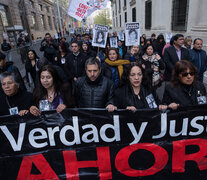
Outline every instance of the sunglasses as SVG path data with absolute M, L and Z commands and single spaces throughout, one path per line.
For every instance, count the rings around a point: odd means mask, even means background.
M 193 76 L 195 75 L 195 72 L 188 72 L 190 73 L 186 72 L 185 73 L 181 73 L 181 74 L 183 77 L 187 77 L 188 75 Z

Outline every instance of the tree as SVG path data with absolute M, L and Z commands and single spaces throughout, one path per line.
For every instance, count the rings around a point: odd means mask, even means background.
M 110 25 L 112 24 L 112 20 L 110 18 L 109 9 L 107 8 L 102 10 L 101 10 L 99 15 L 97 15 L 94 19 L 94 23 L 96 24 L 107 25 L 105 26 Z

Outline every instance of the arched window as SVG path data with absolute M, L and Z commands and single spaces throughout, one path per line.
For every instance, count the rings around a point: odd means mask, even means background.
M 187 20 L 188 14 L 189 4 L 188 0 L 173 0 L 173 4 L 172 17 L 172 30 L 182 31 L 186 31 L 187 25 Z
M 145 3 L 145 29 L 151 29 L 151 25 L 152 15 L 152 1 L 151 0 L 147 0 Z

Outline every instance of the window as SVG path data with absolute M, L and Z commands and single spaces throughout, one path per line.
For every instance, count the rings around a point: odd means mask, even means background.
M 122 26 L 121 19 L 121 14 L 120 17 L 120 28 Z
M 132 9 L 132 22 L 136 22 L 136 7 Z
M 46 9 L 49 14 L 50 11 L 50 7 L 48 6 L 46 6 Z
M 31 29 L 39 30 L 38 29 L 36 18 L 36 15 L 37 14 L 33 13 L 31 15 L 32 22 L 31 23 Z
M 125 12 L 125 24 L 127 21 L 127 12 Z
M 119 13 L 121 10 L 121 1 L 119 0 Z
M 117 16 L 117 3 L 115 1 L 115 13 Z
M 8 7 L 1 5 L 0 6 L 0 17 L 2 20 L 3 24 L 5 27 L 10 26 L 11 26 L 11 21 L 10 16 L 8 11 Z
M 126 0 L 124 0 L 124 6 L 126 6 Z
M 56 17 L 53 17 L 53 21 L 55 29 L 57 30 L 57 24 L 55 18 Z
M 152 5 L 152 1 L 150 0 L 149 0 L 145 2 L 145 29 L 151 29 L 151 22 L 152 8 L 151 9 Z
M 48 23 L 50 30 L 54 29 L 52 27 L 51 18 L 52 17 L 48 16 Z
M 40 15 L 41 19 L 41 23 L 43 28 L 46 29 L 46 23 L 45 25 L 44 15 Z
M 33 0 L 30 0 L 29 2 L 31 6 L 32 10 L 34 7 L 35 9 L 34 4 Z
M 172 30 L 176 30 L 185 31 L 187 26 L 187 22 L 188 6 L 188 0 L 173 0 L 173 4 L 172 19 Z
M 116 27 L 118 27 L 118 18 L 116 16 Z
M 42 11 L 43 9 L 41 4 L 39 4 L 39 10 Z

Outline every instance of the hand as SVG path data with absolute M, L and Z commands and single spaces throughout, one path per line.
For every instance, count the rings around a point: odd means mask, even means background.
M 126 109 L 132 111 L 136 111 L 136 107 L 132 106 L 127 106 Z
M 66 105 L 64 104 L 59 104 L 57 108 L 56 109 L 57 113 L 61 113 L 65 108 L 66 110 Z
M 159 105 L 159 110 L 166 110 L 168 106 L 166 105 Z
M 33 114 L 35 116 L 40 116 L 41 113 L 39 109 L 35 106 L 31 106 L 29 110 L 31 114 Z
M 59 59 L 56 57 L 53 59 L 56 61 Z
M 107 112 L 114 112 L 112 111 L 117 110 L 117 107 L 111 104 L 110 104 L 105 108 L 109 111 Z
M 21 116 L 23 116 L 29 112 L 29 110 L 22 110 L 20 111 L 19 111 L 18 115 Z
M 168 105 L 168 107 L 174 110 L 176 110 L 179 106 L 179 104 L 173 103 L 172 103 Z
M 74 81 L 77 81 L 78 78 L 74 77 Z
M 155 58 L 158 60 L 162 59 L 161 58 L 158 53 L 157 55 L 156 53 Z
M 101 62 L 101 60 L 97 55 L 96 58 L 97 59 Z
M 152 69 L 156 72 L 160 71 L 158 70 L 160 69 L 156 66 Z

